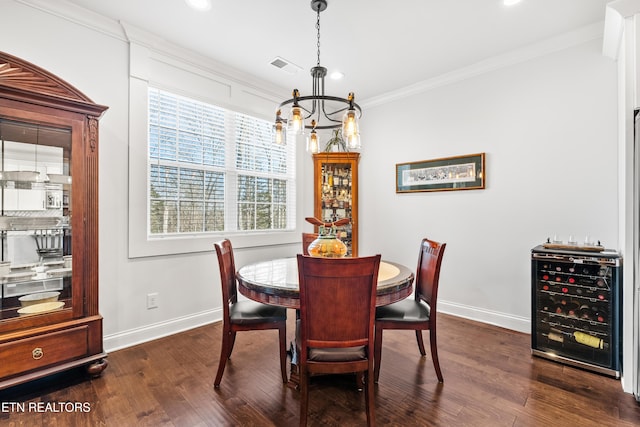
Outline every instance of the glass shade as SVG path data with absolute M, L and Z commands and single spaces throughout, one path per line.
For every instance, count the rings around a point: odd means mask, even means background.
M 342 120 L 342 136 L 345 141 L 348 141 L 351 136 L 359 134 L 359 127 L 356 110 L 353 108 L 349 108 L 345 113 Z
M 274 140 L 275 144 L 284 146 L 285 144 L 286 146 L 286 138 L 287 134 L 286 129 L 282 122 L 277 122 L 274 126 Z
M 348 149 L 350 150 L 354 150 L 361 149 L 361 144 L 360 133 L 349 136 L 346 140 L 346 144 Z
M 287 123 L 287 129 L 295 135 L 299 135 L 303 134 L 304 126 L 304 121 L 302 108 L 298 106 L 293 106 L 290 112 Z
M 319 152 L 319 141 L 318 136 L 315 130 L 313 130 L 307 138 L 307 151 L 315 154 Z

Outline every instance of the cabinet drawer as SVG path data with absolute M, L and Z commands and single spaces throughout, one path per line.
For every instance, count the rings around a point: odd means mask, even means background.
M 5 377 L 81 357 L 87 354 L 88 326 L 84 326 L 20 340 L 0 345 L 0 377 Z

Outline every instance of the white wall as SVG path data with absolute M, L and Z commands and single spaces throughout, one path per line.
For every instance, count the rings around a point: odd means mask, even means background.
M 363 146 L 360 181 L 361 250 L 363 254 L 381 252 L 384 258 L 415 266 L 420 239 L 427 237 L 448 243 L 441 274 L 441 310 L 524 331 L 530 331 L 530 249 L 557 233 L 566 240 L 570 234 L 582 239 L 589 233 L 608 247 L 618 249 L 617 224 L 616 64 L 601 55 L 602 40 L 594 40 L 587 43 L 440 87 L 376 107 L 366 109 L 361 122 Z M 486 190 L 400 194 L 395 193 L 395 164 L 486 151 Z
M 103 32 L 99 26 L 90 27 L 61 18 L 23 3 L 11 0 L 0 0 L 0 10 L 4 20 L 0 28 L 1 50 L 27 60 L 57 75 L 80 90 L 97 103 L 110 106 L 100 121 L 99 172 L 99 251 L 100 311 L 104 318 L 105 349 L 109 351 L 191 327 L 221 319 L 221 302 L 218 267 L 215 252 L 128 259 L 128 182 L 129 144 L 147 143 L 143 141 L 129 141 L 129 93 L 129 48 L 124 35 L 113 34 L 112 27 Z M 238 250 L 236 256 L 238 265 L 273 256 L 293 256 L 299 248 L 298 244 Z M 146 310 L 146 295 L 153 292 L 159 293 L 159 309 Z
M 616 64 L 601 56 L 601 39 L 569 48 L 365 109 L 362 121 L 363 149 L 360 167 L 360 254 L 382 253 L 383 257 L 415 268 L 418 246 L 424 236 L 448 243 L 441 279 L 441 310 L 515 329 L 530 331 L 530 249 L 549 236 L 590 235 L 617 249 Z M 128 259 L 128 146 L 140 141 L 128 141 L 128 46 L 124 37 L 62 18 L 17 1 L 0 0 L 3 22 L 0 28 L 1 50 L 30 61 L 60 76 L 98 103 L 110 106 L 100 124 L 100 310 L 104 318 L 105 348 L 111 350 L 218 319 L 221 305 L 216 257 L 210 253 Z M 395 194 L 395 163 L 486 152 L 486 190 L 404 194 Z M 269 257 L 293 255 L 300 249 L 298 244 L 241 249 L 235 258 L 238 265 Z M 312 215 L 312 162 L 305 156 L 299 184 L 304 187 L 302 216 Z M 146 294 L 158 291 L 160 308 L 146 311 Z

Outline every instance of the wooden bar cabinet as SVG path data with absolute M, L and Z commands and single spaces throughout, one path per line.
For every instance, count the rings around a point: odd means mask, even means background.
M 347 246 L 347 256 L 358 257 L 358 167 L 360 152 L 323 152 L 313 155 L 314 167 L 314 216 L 326 222 L 332 222 L 344 218 L 351 218 L 351 223 L 338 229 L 338 236 Z

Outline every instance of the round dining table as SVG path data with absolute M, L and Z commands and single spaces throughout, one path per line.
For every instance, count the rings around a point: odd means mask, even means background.
M 239 269 L 236 276 L 238 281 L 238 289 L 240 293 L 250 299 L 263 303 L 295 309 L 299 309 L 299 299 L 298 266 L 296 257 L 290 257 L 258 262 L 246 265 Z M 381 261 L 378 276 L 378 280 L 376 306 L 388 305 L 403 299 L 411 294 L 414 276 L 411 270 L 400 264 L 387 261 Z

